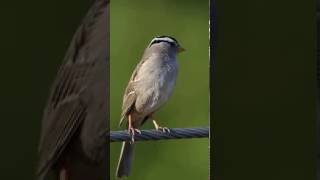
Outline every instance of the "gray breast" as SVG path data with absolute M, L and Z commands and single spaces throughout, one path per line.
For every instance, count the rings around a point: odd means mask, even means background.
M 168 100 L 169 97 L 172 93 L 175 83 L 177 75 L 178 67 L 175 55 L 173 56 L 169 56 L 166 54 L 153 53 L 144 63 L 139 70 L 135 79 L 135 84 L 134 88 L 137 95 L 135 106 L 137 111 L 147 115 L 155 111 Z

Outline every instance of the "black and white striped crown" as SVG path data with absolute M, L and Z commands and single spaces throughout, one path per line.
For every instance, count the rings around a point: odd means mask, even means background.
M 170 36 L 158 36 L 154 38 L 153 38 L 150 43 L 149 46 L 150 47 L 151 45 L 163 42 L 169 43 L 170 45 L 177 46 L 179 45 L 177 40 L 174 38 Z

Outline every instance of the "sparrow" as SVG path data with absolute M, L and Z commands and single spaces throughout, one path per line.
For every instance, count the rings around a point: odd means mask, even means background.
M 178 72 L 177 54 L 185 50 L 180 45 L 175 38 L 168 36 L 158 36 L 153 38 L 145 50 L 141 59 L 134 70 L 128 83 L 123 97 L 122 110 L 120 125 L 126 120 L 128 132 L 131 136 L 131 141 L 125 141 L 123 143 L 117 168 L 116 176 L 120 178 L 125 176 L 129 176 L 130 172 L 133 155 L 134 145 L 134 138 L 135 132 L 141 133 L 139 129 L 148 119 L 151 119 L 156 129 L 166 133 L 170 133 L 169 129 L 165 127 L 161 127 L 153 118 L 153 114 L 166 102 L 167 102 L 174 88 Z
M 63 63 L 60 68 L 51 89 L 43 115 L 42 122 L 39 146 L 39 157 L 37 171 L 36 175 L 38 180 L 52 179 L 69 180 L 106 180 L 109 176 L 106 170 L 108 163 L 108 144 L 107 144 L 109 108 L 108 99 L 109 90 L 108 86 L 109 42 L 109 23 L 109 0 L 96 0 L 93 4 L 73 38 L 66 53 Z

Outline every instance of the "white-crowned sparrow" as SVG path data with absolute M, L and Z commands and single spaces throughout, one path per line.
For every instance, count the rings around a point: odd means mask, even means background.
M 109 175 L 106 170 L 108 162 L 108 149 L 106 137 L 107 136 L 109 107 L 108 98 L 109 85 L 108 80 L 109 48 L 109 0 L 96 0 L 88 12 L 73 38 L 66 53 L 64 61 L 60 68 L 52 87 L 43 116 L 41 129 L 41 133 L 39 147 L 39 159 L 37 171 L 37 180 L 55 179 L 82 180 L 105 180 Z
M 116 174 L 119 177 L 128 176 L 130 172 L 131 163 L 133 155 L 134 144 L 133 144 L 135 132 L 141 133 L 138 129 L 146 120 L 151 118 L 153 113 L 159 109 L 168 99 L 172 92 L 174 87 L 178 71 L 178 66 L 176 58 L 178 53 L 184 51 L 175 38 L 168 36 L 159 36 L 154 38 L 153 38 L 148 46 L 145 50 L 141 60 L 133 72 L 124 94 L 120 124 L 122 123 L 124 119 L 127 119 L 128 131 L 132 137 L 132 142 L 127 141 L 123 143 L 120 156 Z M 166 132 L 170 132 L 168 128 L 161 127 L 153 120 L 156 129 Z

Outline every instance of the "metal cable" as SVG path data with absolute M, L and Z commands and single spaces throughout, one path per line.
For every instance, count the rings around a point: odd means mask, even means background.
M 135 132 L 135 136 L 134 137 L 135 141 L 159 140 L 177 139 L 196 138 L 208 138 L 209 134 L 209 128 L 207 127 L 196 127 L 194 128 L 174 128 L 170 129 L 170 133 L 167 133 L 155 130 L 141 130 L 141 134 Z M 129 135 L 127 131 L 111 131 L 110 136 L 110 142 L 130 141 L 131 140 L 131 136 Z

